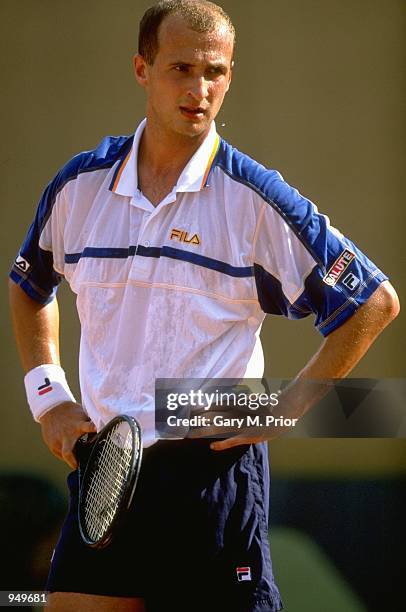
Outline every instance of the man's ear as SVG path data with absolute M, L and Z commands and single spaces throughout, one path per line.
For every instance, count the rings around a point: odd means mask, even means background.
M 148 83 L 148 69 L 147 64 L 144 58 L 140 54 L 136 54 L 133 58 L 133 64 L 135 77 L 137 81 L 142 87 L 146 87 Z
M 232 80 L 234 65 L 235 63 L 233 59 L 231 62 L 229 74 L 229 78 L 228 82 L 227 89 L 226 91 L 228 92 Z

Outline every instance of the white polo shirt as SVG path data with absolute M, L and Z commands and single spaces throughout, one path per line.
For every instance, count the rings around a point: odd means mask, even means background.
M 264 364 L 259 332 L 266 312 L 298 319 L 314 313 L 316 326 L 325 336 L 340 325 L 365 301 L 386 277 L 351 242 L 330 226 L 328 218 L 318 213 L 316 206 L 287 184 L 278 172 L 267 169 L 218 137 L 214 124 L 206 139 L 188 163 L 172 191 L 155 208 L 138 189 L 137 154 L 145 119 L 132 137 L 106 137 L 96 149 L 79 154 L 66 164 L 44 191 L 35 218 L 9 276 L 33 298 L 45 304 L 51 300 L 63 276 L 77 295 L 77 307 L 81 324 L 80 377 L 83 407 L 99 428 L 120 412 L 136 416 L 143 428 L 146 446 L 154 441 L 154 384 L 156 378 L 262 378 Z

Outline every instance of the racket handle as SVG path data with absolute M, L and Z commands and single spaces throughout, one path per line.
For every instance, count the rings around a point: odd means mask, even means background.
M 74 454 L 79 464 L 80 463 L 88 458 L 89 450 L 89 446 L 91 441 L 96 434 L 94 433 L 84 433 L 76 442 L 74 448 Z

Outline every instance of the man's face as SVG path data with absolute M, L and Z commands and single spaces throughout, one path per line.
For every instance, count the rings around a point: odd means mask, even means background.
M 159 30 L 159 48 L 153 64 L 149 66 L 140 55 L 135 57 L 135 70 L 137 81 L 147 90 L 147 119 L 167 135 L 192 137 L 203 137 L 208 133 L 212 120 L 216 117 L 230 84 L 232 65 L 233 40 L 225 24 L 221 22 L 213 32 L 199 33 L 190 29 L 184 19 L 177 15 L 170 15 L 164 19 Z

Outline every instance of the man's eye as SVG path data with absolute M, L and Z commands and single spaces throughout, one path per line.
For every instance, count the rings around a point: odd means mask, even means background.
M 176 71 L 181 72 L 187 72 L 188 70 L 188 66 L 186 65 L 178 65 L 174 67 Z
M 213 78 L 215 78 L 222 75 L 223 74 L 223 70 L 219 67 L 212 67 L 214 68 L 210 68 L 207 72 L 208 77 Z

